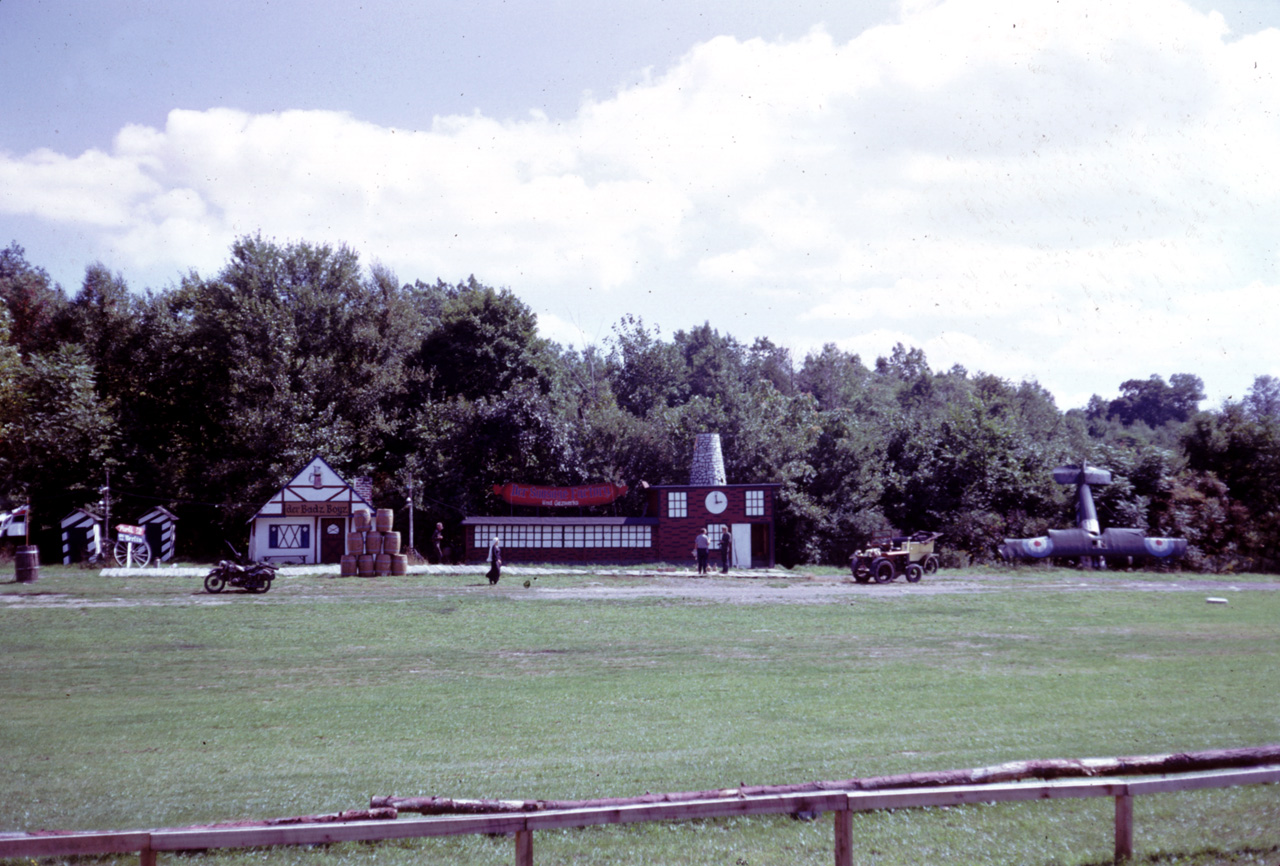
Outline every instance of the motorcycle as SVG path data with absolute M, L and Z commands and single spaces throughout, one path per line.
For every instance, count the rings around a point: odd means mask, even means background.
M 227 541 L 235 560 L 222 560 L 204 577 L 204 587 L 208 593 L 220 593 L 226 586 L 242 588 L 249 593 L 264 593 L 268 591 L 275 576 L 278 566 L 263 562 L 249 562 Z

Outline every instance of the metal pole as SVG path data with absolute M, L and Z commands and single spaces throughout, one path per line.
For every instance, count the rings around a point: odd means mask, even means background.
M 409 519 L 408 546 L 408 550 L 416 550 L 414 538 L 414 511 L 415 507 L 413 493 L 413 478 L 408 479 L 408 497 Z
M 102 547 L 110 544 L 110 513 L 111 509 L 110 490 L 110 469 L 106 468 L 106 486 L 104 489 L 104 509 L 105 511 L 103 533 L 105 539 L 100 538 L 98 544 L 98 554 L 100 559 L 105 562 L 106 560 L 106 554 Z

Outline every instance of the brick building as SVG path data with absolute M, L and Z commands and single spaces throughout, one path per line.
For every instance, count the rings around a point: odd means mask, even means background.
M 643 517 L 468 517 L 463 521 L 467 562 L 484 562 L 491 539 L 500 538 L 505 562 L 630 564 L 650 562 L 691 563 L 698 529 L 706 529 L 712 545 L 712 563 L 718 563 L 721 534 L 727 526 L 733 539 L 732 568 L 772 567 L 775 563 L 774 500 L 778 484 L 726 484 L 718 434 L 699 435 L 689 485 L 656 485 L 647 490 Z

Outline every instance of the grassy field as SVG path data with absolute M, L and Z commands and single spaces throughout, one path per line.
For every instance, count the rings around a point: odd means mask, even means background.
M 585 798 L 982 766 L 1016 759 L 1125 755 L 1280 743 L 1280 595 L 1270 578 L 1116 574 L 1111 585 L 1074 586 L 1075 572 L 1028 569 L 993 573 L 943 572 L 913 590 L 846 584 L 839 572 L 819 569 L 766 579 L 696 581 L 725 590 L 718 601 L 672 594 L 622 599 L 581 591 L 652 585 L 654 578 L 541 574 L 529 590 L 509 576 L 495 590 L 479 574 L 343 580 L 313 576 L 281 579 L 268 595 L 205 595 L 196 579 L 159 576 L 120 578 L 45 566 L 35 584 L 0 583 L 0 830 L 161 827 L 364 808 L 372 795 L 528 798 Z M 883 813 L 855 817 L 855 859 L 861 863 L 1098 863 L 1110 861 L 1110 800 Z M 603 828 L 537 835 L 538 863 L 830 863 L 831 822 L 769 818 Z M 1135 844 L 1140 857 L 1167 863 L 1280 863 L 1280 790 L 1264 787 L 1138 799 Z M 161 857 L 212 863 L 511 863 L 510 839 L 481 838 Z M 788 603 L 738 604 L 732 596 L 761 584 L 785 589 Z M 1205 604 L 1206 595 L 1228 597 L 1228 605 Z

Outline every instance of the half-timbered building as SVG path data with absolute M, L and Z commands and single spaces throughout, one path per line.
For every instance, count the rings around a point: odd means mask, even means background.
M 372 515 L 373 509 L 367 493 L 359 491 L 345 480 L 320 456 L 316 456 L 290 481 L 281 488 L 251 519 L 249 557 L 254 560 L 283 564 L 339 563 L 344 553 L 347 534 L 353 530 L 353 515 L 362 509 Z

